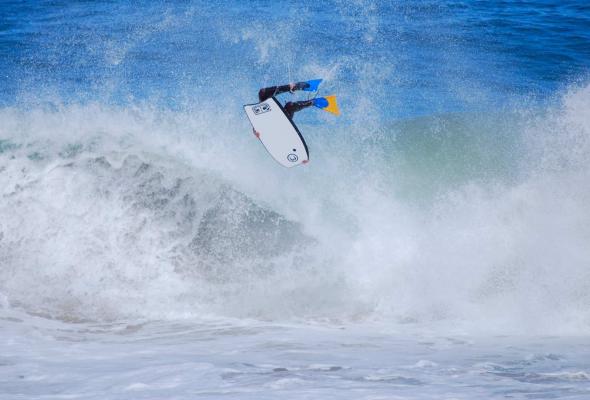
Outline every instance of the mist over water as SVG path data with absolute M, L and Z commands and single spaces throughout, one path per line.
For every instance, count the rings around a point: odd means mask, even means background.
M 585 86 L 569 91 L 557 106 L 510 116 L 496 123 L 506 132 L 489 132 L 492 117 L 469 115 L 410 120 L 370 140 L 346 134 L 337 139 L 338 127 L 307 126 L 313 161 L 308 168 L 294 171 L 277 168 L 249 136 L 246 127 L 214 129 L 218 121 L 198 112 L 173 111 L 142 105 L 71 104 L 25 110 L 15 106 L 2 109 L 2 151 L 1 286 L 6 305 L 37 315 L 68 320 L 169 319 L 217 315 L 269 319 L 403 322 L 465 324 L 468 329 L 578 333 L 588 331 L 590 232 L 588 145 L 590 90 Z M 239 119 L 222 125 L 240 125 Z

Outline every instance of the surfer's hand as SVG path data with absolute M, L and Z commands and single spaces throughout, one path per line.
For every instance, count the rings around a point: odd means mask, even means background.
M 290 92 L 293 93 L 295 88 L 296 88 L 296 84 L 294 83 L 289 83 Z

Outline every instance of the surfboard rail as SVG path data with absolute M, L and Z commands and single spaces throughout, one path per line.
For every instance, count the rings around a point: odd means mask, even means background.
M 309 160 L 309 151 L 304 138 L 298 128 L 294 123 L 287 115 L 281 103 L 274 96 L 262 102 L 244 105 L 244 109 L 251 123 L 256 135 L 273 158 L 280 164 L 289 168 L 302 164 L 306 164 Z

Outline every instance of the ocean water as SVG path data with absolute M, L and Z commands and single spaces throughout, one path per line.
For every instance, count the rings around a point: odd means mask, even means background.
M 0 1 L 0 399 L 183 399 L 206 398 L 265 399 L 590 399 L 590 6 L 585 2 L 381 1 L 276 2 Z M 287 170 L 274 162 L 253 135 L 241 105 L 253 102 L 262 86 L 324 77 L 320 95 L 337 94 L 342 116 L 306 109 L 294 117 L 310 148 L 310 164 Z M 307 92 L 281 96 L 284 101 L 307 98 Z

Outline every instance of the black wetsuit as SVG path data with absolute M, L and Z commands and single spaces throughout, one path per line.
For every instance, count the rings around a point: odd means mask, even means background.
M 273 96 L 283 93 L 292 91 L 288 83 L 287 85 L 277 86 L 273 86 L 265 88 L 260 89 L 259 94 L 259 101 L 262 102 Z M 304 101 L 288 102 L 283 106 L 287 116 L 291 119 L 293 118 L 295 112 L 296 112 L 313 105 L 313 100 Z M 294 90 L 299 90 L 304 89 L 302 85 L 306 85 L 308 84 L 303 82 L 295 85 Z

